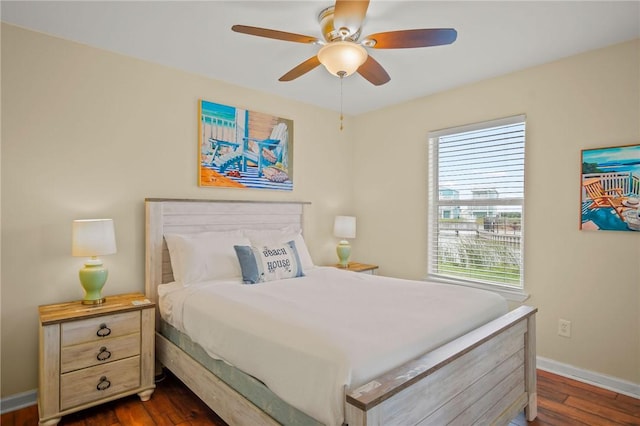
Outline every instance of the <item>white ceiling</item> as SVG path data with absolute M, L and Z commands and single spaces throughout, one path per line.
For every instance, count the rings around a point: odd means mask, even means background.
M 340 109 L 340 82 L 321 66 L 291 82 L 279 82 L 278 77 L 315 54 L 320 46 L 295 43 L 249 36 L 230 31 L 233 24 L 258 26 L 322 38 L 316 15 L 332 1 L 81 1 L 4 1 L 0 3 L 2 21 L 89 45 L 334 110 Z M 640 1 L 430 1 L 371 0 L 360 38 L 372 33 L 403 29 L 451 27 L 458 31 L 458 39 L 453 45 L 414 49 L 382 50 L 369 49 L 370 54 L 389 72 L 392 81 L 377 88 L 356 74 L 344 80 L 344 112 L 354 115 L 594 49 L 640 37 Z

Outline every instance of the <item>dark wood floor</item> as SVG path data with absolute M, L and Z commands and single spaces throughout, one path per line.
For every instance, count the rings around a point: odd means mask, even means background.
M 522 414 L 512 422 L 511 426 L 534 425 L 572 426 L 577 425 L 599 426 L 614 425 L 640 425 L 640 400 L 542 371 L 538 371 L 538 418 L 533 422 L 527 423 Z M 142 403 L 136 395 L 63 417 L 60 426 L 171 426 L 175 425 L 224 426 L 224 422 L 179 381 L 168 373 L 166 379 L 158 383 L 152 398 L 147 402 Z M 1 426 L 35 426 L 38 420 L 37 405 L 3 414 L 0 420 Z
M 212 411 L 180 381 L 168 372 L 165 379 L 156 384 L 156 389 L 149 401 L 142 403 L 137 395 L 127 397 L 62 417 L 59 426 L 172 426 L 226 426 L 225 422 Z M 34 426 L 38 424 L 38 415 L 37 404 L 14 412 L 2 414 L 0 421 L 0 426 Z
M 534 422 L 527 423 L 522 415 L 511 424 L 513 425 L 551 425 L 555 426 L 574 425 L 604 426 L 609 425 L 633 425 L 640 426 L 640 400 L 608 390 L 593 386 L 550 373 L 538 370 L 538 416 Z

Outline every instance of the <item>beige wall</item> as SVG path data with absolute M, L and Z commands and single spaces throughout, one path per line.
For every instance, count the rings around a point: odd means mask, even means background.
M 628 232 L 588 232 L 579 230 L 580 149 L 640 143 L 640 41 L 637 40 L 485 81 L 356 117 L 355 203 L 359 229 L 354 251 L 360 259 L 380 264 L 383 274 L 419 279 L 426 275 L 426 246 L 427 132 L 439 129 L 526 113 L 525 287 L 532 297 L 526 302 L 538 307 L 538 354 L 559 362 L 640 384 L 640 234 Z M 572 320 L 572 337 L 568 339 L 557 335 L 558 318 Z
M 144 197 L 158 197 L 311 201 L 305 209 L 305 235 L 317 264 L 335 262 L 335 242 L 331 234 L 335 214 L 351 214 L 351 189 L 343 183 L 351 179 L 352 119 L 345 117 L 345 130 L 339 131 L 339 113 L 326 110 L 80 45 L 2 24 L 2 304 L 1 309 L 2 359 L 2 397 L 37 388 L 37 305 L 82 298 L 82 291 L 76 275 L 83 261 L 70 255 L 71 221 L 76 218 L 113 217 L 115 225 L 118 253 L 103 259 L 110 271 L 105 295 L 144 290 Z M 199 98 L 293 119 L 294 123 L 294 188 L 292 192 L 199 188 L 197 184 L 197 107 Z
M 289 200 L 312 201 L 306 209 L 306 238 L 317 264 L 333 262 L 335 242 L 330 233 L 334 214 L 358 214 L 358 237 L 354 244 L 354 260 L 380 263 L 382 274 L 421 279 L 425 275 L 426 237 L 426 133 L 431 130 L 522 113 L 527 113 L 526 286 L 532 297 L 528 302 L 539 307 L 539 355 L 640 384 L 640 239 L 637 234 L 608 232 L 590 233 L 578 231 L 579 149 L 640 142 L 639 42 L 620 45 L 443 93 L 346 120 L 344 132 L 339 132 L 337 113 L 27 31 L 2 24 L 2 277 L 1 298 L 2 397 L 37 387 L 37 305 L 80 298 L 83 294 L 75 276 L 83 260 L 70 257 L 70 231 L 72 219 L 105 216 L 115 219 L 118 253 L 104 259 L 111 271 L 105 294 L 144 290 L 143 201 L 145 197 Z M 291 192 L 197 188 L 197 100 L 201 98 L 294 119 L 295 190 Z M 555 334 L 558 317 L 572 320 L 573 338 L 564 340 Z M 343 185 L 353 179 L 353 188 Z

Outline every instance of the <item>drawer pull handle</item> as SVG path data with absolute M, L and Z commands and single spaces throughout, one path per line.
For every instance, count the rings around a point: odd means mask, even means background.
M 107 348 L 103 346 L 102 348 L 101 346 L 99 353 L 97 354 L 97 358 L 99 361 L 103 361 L 108 360 L 111 356 L 111 352 L 107 350 Z
M 102 376 L 100 379 L 100 380 L 96 387 L 98 389 L 96 390 L 102 391 L 107 389 L 110 387 L 111 383 L 109 380 L 107 380 L 106 376 Z
M 100 337 L 105 337 L 111 334 L 111 329 L 107 327 L 107 325 L 103 323 L 104 324 L 101 324 L 99 329 L 96 334 Z

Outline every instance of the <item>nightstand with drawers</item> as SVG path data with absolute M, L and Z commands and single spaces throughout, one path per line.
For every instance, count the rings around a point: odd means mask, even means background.
M 39 381 L 38 402 L 40 426 L 56 425 L 64 415 L 125 396 L 137 393 L 143 402 L 148 400 L 154 390 L 154 336 L 155 304 L 148 301 L 140 292 L 108 297 L 104 304 L 87 306 L 80 301 L 39 306 Z
M 355 262 L 349 262 L 346 268 L 339 264 L 331 265 L 339 269 L 351 271 L 355 272 L 366 273 L 371 275 L 375 275 L 378 268 L 378 265 L 367 264 Z

